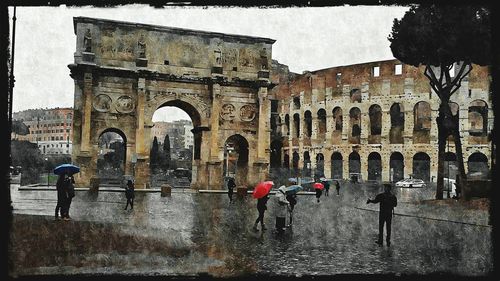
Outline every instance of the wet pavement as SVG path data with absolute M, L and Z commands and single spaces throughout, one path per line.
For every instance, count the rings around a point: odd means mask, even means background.
M 18 190 L 19 185 L 11 185 L 14 213 L 11 260 L 13 265 L 11 275 L 50 274 L 111 273 L 153 275 L 192 275 L 208 273 L 214 276 L 239 276 L 256 273 L 300 276 L 306 275 L 361 274 L 387 273 L 406 274 L 444 273 L 475 276 L 486 275 L 493 269 L 491 235 L 492 228 L 488 223 L 488 210 L 466 209 L 459 203 L 449 205 L 420 204 L 418 200 L 433 199 L 433 187 L 421 189 L 395 189 L 398 202 L 392 224 L 392 243 L 390 247 L 375 244 L 378 232 L 378 204 L 366 204 L 367 197 L 373 198 L 382 188 L 359 184 L 355 185 L 344 183 L 338 196 L 333 188 L 328 196 L 322 196 L 319 204 L 312 195 L 299 195 L 294 213 L 294 225 L 283 235 L 274 234 L 274 200 L 269 200 L 265 220 L 268 230 L 264 232 L 251 230 L 257 216 L 256 201 L 249 195 L 230 204 L 227 194 L 194 192 L 175 188 L 169 198 L 154 192 L 137 192 L 133 211 L 123 209 L 127 200 L 122 192 L 100 192 L 96 194 L 78 190 L 70 211 L 72 221 L 54 221 L 55 191 Z M 52 241 L 59 234 L 63 242 Z M 30 253 L 36 253 L 36 259 L 30 257 Z

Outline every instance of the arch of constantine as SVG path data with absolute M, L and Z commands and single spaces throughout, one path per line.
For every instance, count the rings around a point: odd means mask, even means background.
M 269 79 L 273 39 L 208 32 L 83 17 L 74 17 L 74 31 L 76 35 L 76 50 L 74 54 L 74 63 L 68 66 L 75 83 L 74 100 L 73 144 L 72 161 L 82 169 L 75 177 L 78 186 L 90 186 L 97 178 L 98 139 L 104 132 L 115 132 L 121 136 L 126 146 L 125 152 L 124 173 L 135 176 L 136 188 L 148 188 L 150 181 L 149 154 L 153 113 L 163 106 L 174 106 L 183 110 L 190 116 L 193 123 L 194 145 L 191 187 L 196 188 L 221 188 L 223 180 L 224 145 L 229 138 L 241 140 L 248 154 L 236 178 L 238 185 L 251 185 L 266 178 L 268 173 L 270 131 L 269 127 L 270 107 L 268 92 L 273 86 Z

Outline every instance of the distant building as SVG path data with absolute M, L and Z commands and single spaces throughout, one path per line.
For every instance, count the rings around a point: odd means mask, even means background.
M 159 144 L 159 145 L 163 144 L 166 135 L 169 134 L 171 148 L 178 150 L 183 148 L 186 149 L 192 149 L 194 144 L 194 140 L 192 131 L 193 127 L 192 122 L 188 120 L 179 120 L 171 122 L 154 122 L 154 126 L 151 130 L 151 143 L 156 136 Z
M 23 122 L 29 129 L 29 134 L 24 136 L 18 136 L 17 140 L 26 140 L 37 144 L 42 154 L 64 154 L 71 155 L 72 149 L 72 132 L 73 108 L 53 108 L 51 109 L 31 109 L 13 113 L 13 120 L 18 120 Z

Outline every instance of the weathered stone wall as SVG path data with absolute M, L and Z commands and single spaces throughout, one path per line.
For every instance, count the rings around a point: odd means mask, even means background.
M 288 154 L 291 168 L 293 152 L 299 153 L 299 168 L 304 168 L 304 152 L 309 151 L 312 168 L 316 167 L 316 155 L 323 154 L 325 160 L 324 169 L 326 177 L 331 177 L 331 157 L 334 152 L 341 152 L 343 168 L 342 177 L 348 179 L 349 156 L 351 152 L 358 151 L 361 161 L 361 172 L 364 179 L 368 179 L 368 155 L 374 151 L 381 156 L 383 182 L 390 180 L 390 156 L 396 151 L 404 156 L 404 177 L 413 173 L 413 158 L 417 152 L 423 152 L 430 157 L 430 179 L 437 177 L 437 127 L 435 121 L 438 114 L 439 98 L 430 92 L 429 80 L 423 75 L 424 67 L 418 68 L 402 64 L 402 74 L 395 75 L 395 64 L 401 64 L 397 59 L 363 64 L 335 67 L 312 72 L 307 72 L 294 78 L 289 85 L 280 85 L 272 91 L 282 93 L 289 92 L 280 102 L 280 118 L 284 121 L 288 114 L 290 121 L 289 131 L 285 126 L 281 126 L 284 138 L 282 155 Z M 491 97 L 489 93 L 489 84 L 490 78 L 488 68 L 474 65 L 472 71 L 465 80 L 458 92 L 452 96 L 451 101 L 459 104 L 460 124 L 465 163 L 472 153 L 479 152 L 487 156 L 490 164 L 491 146 L 488 136 L 493 124 L 493 115 Z M 485 101 L 487 108 L 487 129 L 484 136 L 473 136 L 469 134 L 468 110 L 475 100 Z M 371 135 L 369 107 L 377 104 L 381 109 L 381 135 Z M 359 145 L 352 135 L 352 125 L 349 114 L 352 108 L 359 108 L 361 113 L 361 127 Z M 398 103 L 404 116 L 404 126 L 391 126 L 390 107 Z M 318 134 L 318 120 L 317 111 L 324 108 L 327 115 L 326 135 Z M 307 110 L 312 113 L 312 134 L 310 138 L 305 135 L 306 125 L 304 117 Z M 298 113 L 300 117 L 299 127 L 300 135 L 297 139 L 292 117 Z M 339 110 L 333 111 L 337 107 L 341 109 L 342 123 L 341 130 L 336 130 L 336 121 L 334 116 L 340 116 Z M 415 105 L 420 102 L 424 105 L 416 117 L 415 113 Z M 374 78 L 373 71 L 374 66 L 379 66 L 380 75 Z M 300 98 L 300 108 L 295 108 L 293 98 Z M 423 124 L 422 128 L 415 128 L 417 118 Z M 450 141 L 450 153 L 455 151 L 454 143 Z M 352 94 L 360 94 L 360 100 L 352 99 Z

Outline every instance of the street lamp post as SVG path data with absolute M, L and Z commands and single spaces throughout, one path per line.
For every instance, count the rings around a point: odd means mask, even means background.
M 47 167 L 47 187 L 49 187 L 49 176 L 50 172 L 48 171 L 50 171 L 48 162 L 48 158 L 45 158 L 46 163 Z
M 450 161 L 448 157 L 447 165 L 448 169 L 448 173 L 447 190 L 447 196 L 449 200 L 450 197 L 450 163 L 449 163 Z M 447 144 L 448 156 L 449 157 L 449 137 L 447 140 Z

